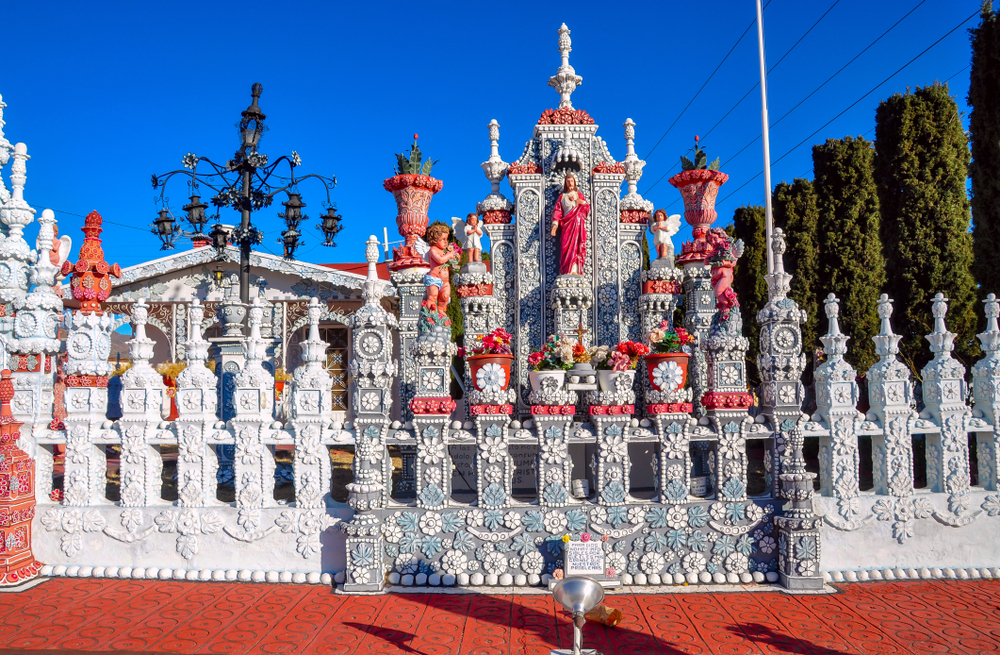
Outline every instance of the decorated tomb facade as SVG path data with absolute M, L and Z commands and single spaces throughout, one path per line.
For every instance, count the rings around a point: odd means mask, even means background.
M 635 154 L 636 124 L 624 121 L 624 159 L 616 161 L 592 117 L 571 100 L 583 80 L 570 65 L 570 30 L 557 30 L 561 64 L 550 80 L 561 101 L 541 115 L 519 157 L 509 164 L 500 155 L 500 125 L 489 122 L 490 157 L 481 165 L 492 188 L 473 213 L 446 226 L 430 225 L 433 196 L 444 188 L 415 142 L 382 186 L 395 197 L 401 245 L 391 253 L 388 282 L 378 275 L 380 243 L 369 238 L 363 276 L 256 254 L 250 261 L 265 283 L 249 308 L 238 304 L 228 279 L 234 252 L 200 248 L 119 272 L 91 247 L 75 265 L 61 263 L 51 213 L 43 213 L 35 250 L 21 236 L 34 217 L 23 200 L 25 149 L 14 147 L 10 194 L 4 191 L 3 220 L 0 338 L 9 355 L 26 364 L 14 373 L 14 417 L 25 423 L 18 446 L 37 469 L 31 553 L 44 575 L 327 583 L 349 593 L 379 592 L 393 586 L 536 587 L 581 569 L 611 585 L 774 583 L 793 590 L 820 589 L 825 580 L 998 575 L 1000 562 L 996 389 L 1000 388 L 1000 301 L 987 299 L 983 359 L 967 372 L 952 357 L 946 298 L 934 298 L 931 364 L 924 371 L 923 411 L 914 411 L 914 388 L 891 327 L 892 299 L 879 301 L 882 331 L 875 339 L 881 360 L 868 372 L 870 409 L 861 414 L 857 374 L 844 360 L 849 340 L 839 331 L 837 298 L 827 299 L 826 361 L 815 371 L 817 412 L 805 415 L 801 326 L 806 317 L 789 295 L 794 280 L 783 268 L 784 234 L 775 229 L 767 305 L 755 316 L 744 316 L 731 283 L 744 246 L 716 225 L 715 197 L 727 178 L 699 147 L 670 182 L 680 192 L 692 239 L 673 247 L 681 218 L 656 209 L 636 191 L 644 164 Z M 70 275 L 70 290 L 111 287 L 106 297 L 97 294 L 69 320 L 67 375 L 76 376 L 62 423 L 52 423 L 52 358 L 63 346 L 52 330 L 62 306 L 53 301 L 56 269 Z M 120 415 L 108 411 L 106 338 L 120 320 L 132 320 L 131 370 L 122 377 Z M 164 348 L 188 366 L 176 379 L 177 417 L 168 418 L 165 388 L 150 366 Z M 322 327 L 341 306 L 346 337 L 346 378 L 338 383 L 326 363 L 332 340 Z M 334 498 L 330 448 L 354 453 L 345 502 Z M 293 498 L 275 499 L 276 451 L 293 448 Z M 744 323 L 760 323 L 759 388 L 749 388 Z M 927 434 L 928 489 L 914 490 L 913 434 Z M 110 501 L 104 491 L 108 447 L 120 450 L 121 497 Z M 177 500 L 163 500 L 163 454 L 177 449 Z M 863 438 L 871 437 L 874 489 L 859 488 Z M 455 296 L 465 325 L 464 348 L 457 348 L 446 309 Z M 281 364 L 295 369 L 283 403 L 277 402 L 272 371 Z M 54 489 L 53 452 L 66 447 L 62 489 Z M 818 466 L 805 461 L 806 440 L 819 440 Z M 234 495 L 221 495 L 219 472 L 228 467 Z M 652 243 L 649 266 L 643 265 L 643 235 Z M 977 485 L 971 485 L 971 448 L 975 448 Z M 247 317 L 248 335 L 233 327 Z

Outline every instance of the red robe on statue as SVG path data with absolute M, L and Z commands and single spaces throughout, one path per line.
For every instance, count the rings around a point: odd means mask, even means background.
M 583 274 L 586 257 L 587 236 L 586 225 L 590 209 L 582 193 L 577 191 L 577 203 L 574 207 L 572 199 L 568 198 L 566 194 L 560 194 L 552 213 L 553 222 L 558 223 L 561 234 L 561 249 L 559 263 L 559 275 L 572 273 Z M 575 264 L 576 270 L 572 270 Z

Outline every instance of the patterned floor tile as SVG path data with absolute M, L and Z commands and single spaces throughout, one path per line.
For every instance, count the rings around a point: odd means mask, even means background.
M 550 648 L 571 646 L 572 626 L 569 613 L 556 605 L 550 595 L 504 596 L 465 594 L 392 594 L 380 596 L 344 596 L 318 586 L 156 581 L 55 579 L 19 593 L 0 596 L 0 653 L 179 653 L 346 655 L 411 653 L 423 655 L 548 655 Z M 887 582 L 839 585 L 840 594 L 795 597 L 775 592 L 607 596 L 605 603 L 623 612 L 624 619 L 615 629 L 589 623 L 585 629 L 585 645 L 609 655 L 674 655 L 807 653 L 812 655 L 1000 652 L 1000 582 L 971 580 Z

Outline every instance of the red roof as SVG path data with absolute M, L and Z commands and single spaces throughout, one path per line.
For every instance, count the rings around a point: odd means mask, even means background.
M 325 263 L 319 265 L 337 270 L 355 274 L 362 276 L 367 276 L 368 263 Z M 379 279 L 386 280 L 390 280 L 390 275 L 386 263 L 378 263 L 376 266 Z

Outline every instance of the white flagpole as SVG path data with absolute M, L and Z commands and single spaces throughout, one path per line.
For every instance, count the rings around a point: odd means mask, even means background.
M 769 132 L 766 80 L 766 71 L 762 17 L 762 7 L 761 0 L 756 0 L 758 43 L 759 49 L 760 83 L 762 110 L 762 125 L 764 172 L 766 190 L 765 197 L 765 210 L 767 270 L 768 274 L 772 274 L 774 269 L 773 254 L 771 249 L 773 224 L 771 196 L 772 192 L 770 170 Z

